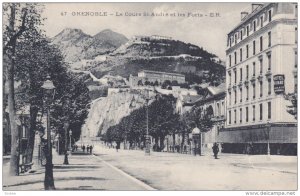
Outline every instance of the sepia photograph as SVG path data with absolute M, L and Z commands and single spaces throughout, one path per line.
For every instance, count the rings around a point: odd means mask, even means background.
M 7 195 L 16 195 L 16 191 L 38 192 L 43 191 L 245 191 L 244 195 L 295 195 L 298 190 L 298 161 L 297 152 L 298 140 L 297 128 L 298 19 L 297 2 L 152 2 L 101 2 L 2 2 L 2 190 Z

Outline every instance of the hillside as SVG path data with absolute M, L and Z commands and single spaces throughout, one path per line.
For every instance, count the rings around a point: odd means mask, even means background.
M 110 53 L 120 46 L 129 40 L 123 35 L 112 31 L 108 29 L 104 30 L 100 32 L 94 36 L 87 35 L 81 29 L 76 29 L 66 28 L 52 39 L 52 43 L 56 44 L 62 52 L 67 62 L 77 62 L 84 59 L 92 59 L 99 55 Z

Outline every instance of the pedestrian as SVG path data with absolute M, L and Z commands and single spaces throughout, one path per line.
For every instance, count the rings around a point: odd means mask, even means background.
M 92 152 L 93 146 L 90 146 L 90 154 L 92 154 Z
M 217 155 L 219 151 L 219 148 L 217 143 L 214 143 L 213 147 L 212 147 L 215 159 L 217 159 Z
M 83 145 L 82 148 L 83 152 L 85 152 L 85 145 Z
M 87 145 L 87 153 L 89 153 L 90 147 L 91 146 Z

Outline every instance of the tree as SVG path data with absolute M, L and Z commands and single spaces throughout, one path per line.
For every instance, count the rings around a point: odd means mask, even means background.
M 201 133 L 210 131 L 212 129 L 214 122 L 210 119 L 213 117 L 211 113 L 210 109 L 206 110 L 196 107 L 193 107 L 191 111 L 188 113 L 187 114 L 186 119 L 187 117 L 187 122 L 189 127 L 194 128 L 196 127 L 200 129 L 199 141 L 200 141 L 199 145 L 200 153 L 201 155 Z
M 288 105 L 287 108 L 287 112 L 292 115 L 293 115 L 296 120 L 297 118 L 297 93 L 295 92 L 296 93 L 291 93 L 285 96 L 286 100 L 289 100 L 290 101 L 292 105 Z
M 10 175 L 19 175 L 19 163 L 18 140 L 19 140 L 17 126 L 15 121 L 16 117 L 15 102 L 14 83 L 16 59 L 16 46 L 20 38 L 25 38 L 31 36 L 31 32 L 38 32 L 42 21 L 41 16 L 41 8 L 38 4 L 32 3 L 4 3 L 3 6 L 3 55 L 5 59 L 7 59 L 4 65 L 4 85 L 7 81 L 8 91 L 8 106 L 10 126 L 11 136 L 11 148 L 10 171 Z

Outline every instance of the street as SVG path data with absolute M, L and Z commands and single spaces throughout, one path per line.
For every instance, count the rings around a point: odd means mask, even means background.
M 139 150 L 119 150 L 119 152 L 112 148 L 108 148 L 97 144 L 95 146 L 93 155 L 85 154 L 69 155 L 69 165 L 63 165 L 63 155 L 58 156 L 56 152 L 53 152 L 54 174 L 55 186 L 57 190 L 161 190 L 297 190 L 297 157 L 256 155 L 252 156 L 245 155 L 221 154 L 218 159 L 214 159 L 212 155 L 208 153 L 204 156 L 195 156 L 183 154 L 160 152 L 151 152 L 151 156 L 145 156 L 144 152 Z M 14 177 L 5 176 L 3 190 L 43 190 L 44 172 L 44 168 L 40 172 L 31 174 L 29 173 Z M 9 162 L 3 166 L 8 167 Z M 3 174 L 7 175 L 5 168 Z

